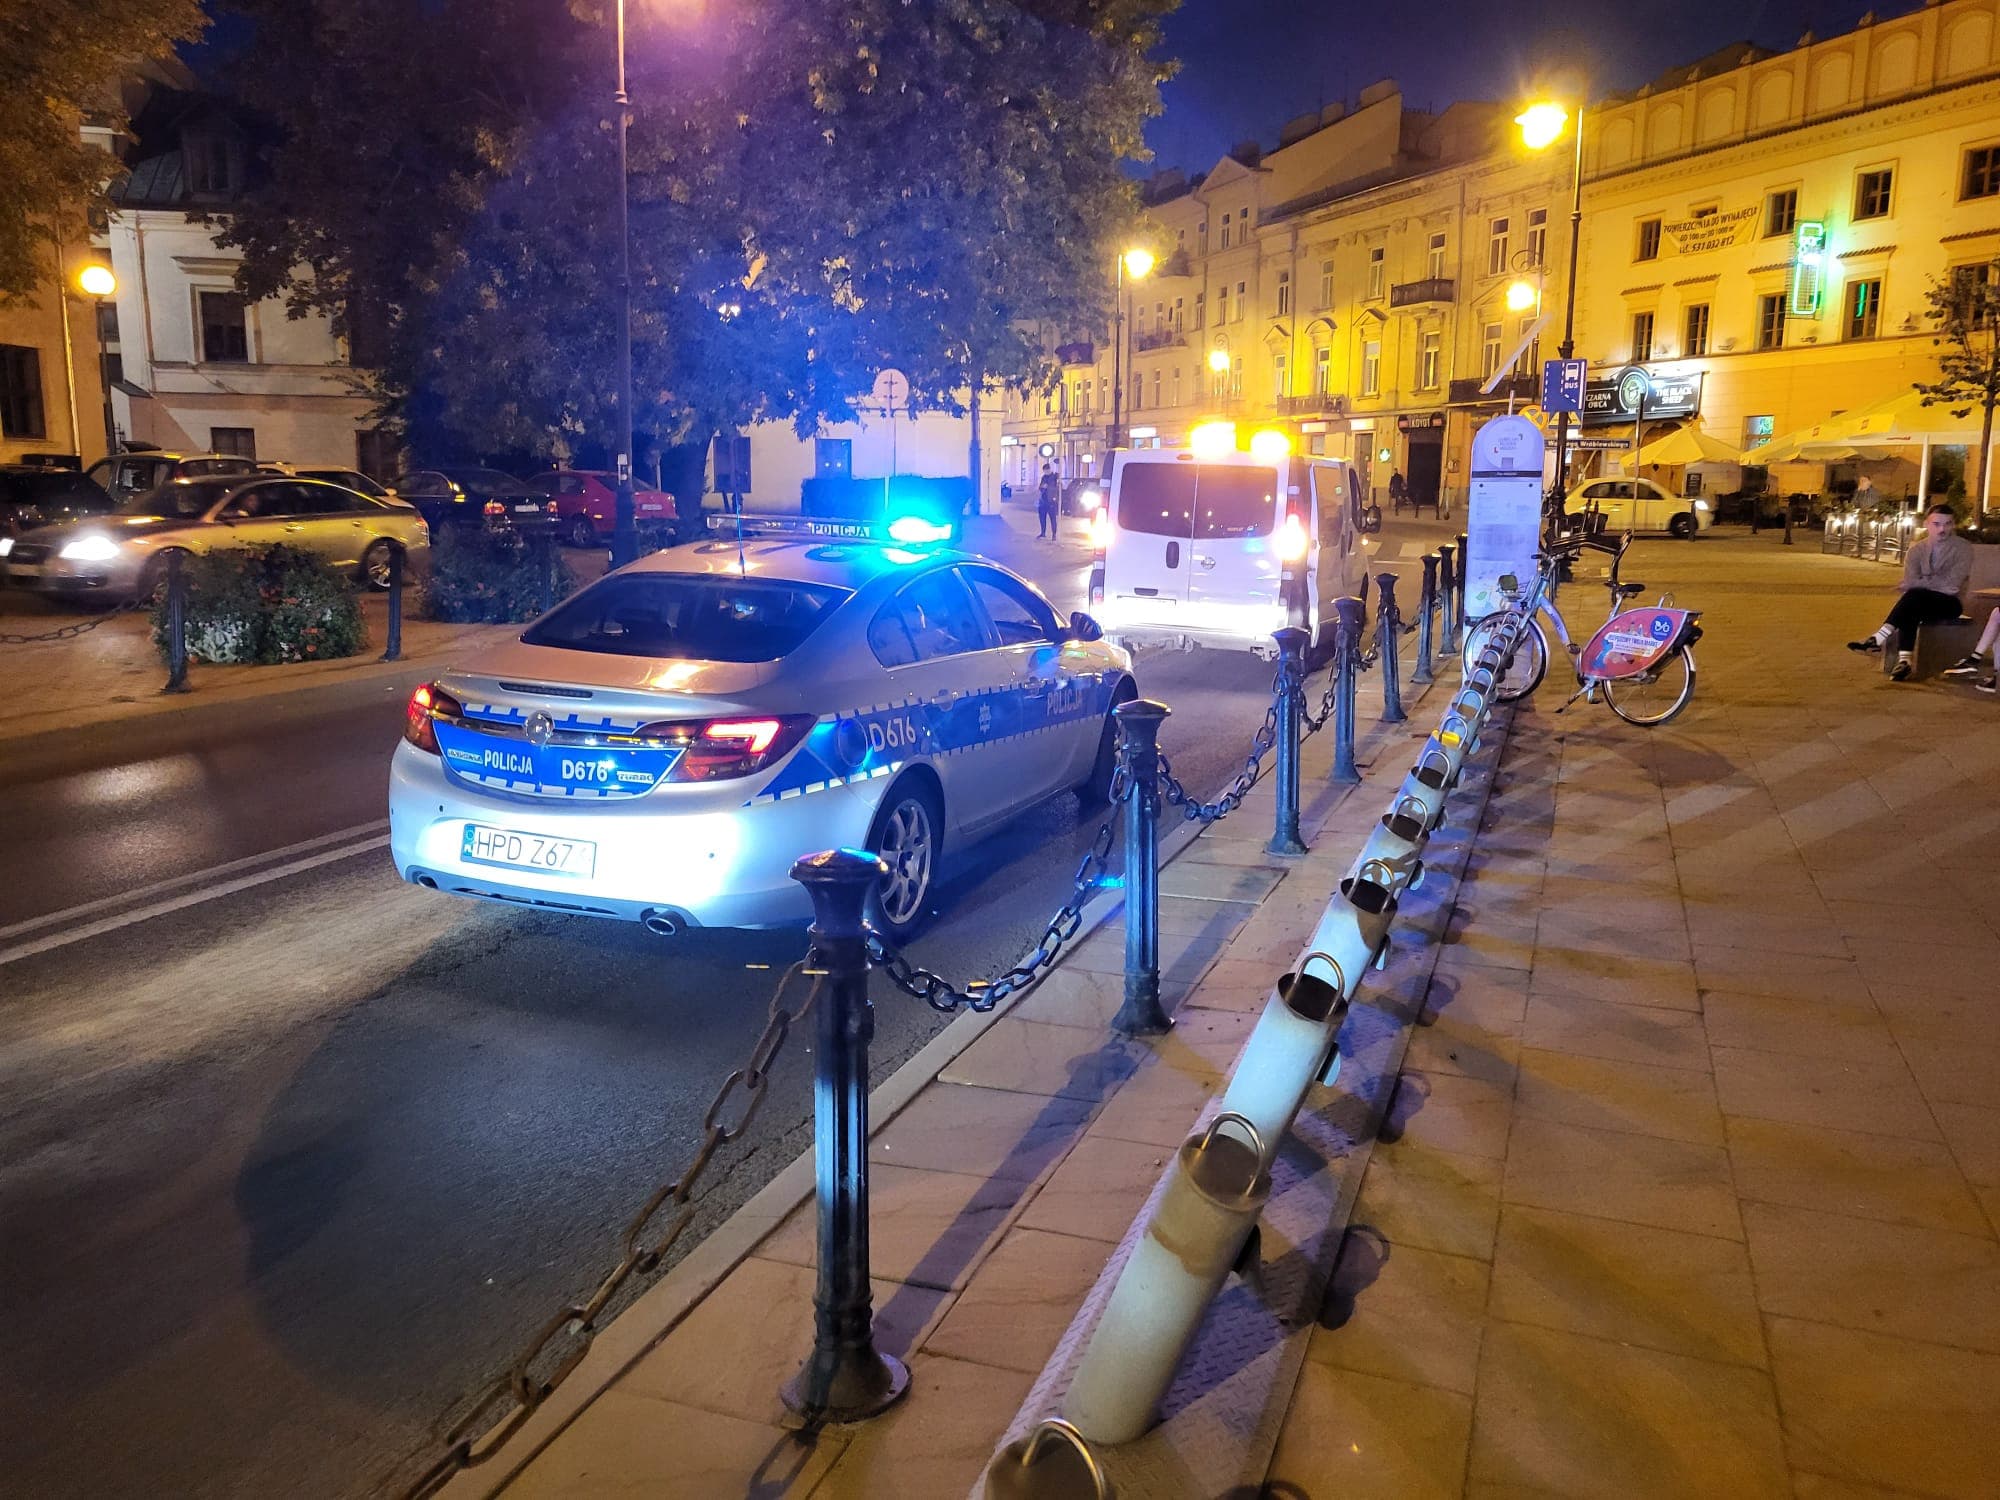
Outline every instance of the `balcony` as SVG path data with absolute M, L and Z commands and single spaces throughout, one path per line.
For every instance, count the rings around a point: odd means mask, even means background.
M 1310 394 L 1282 397 L 1277 402 L 1279 413 L 1288 416 L 1340 415 L 1346 411 L 1346 399 L 1344 395 L 1323 392 Z
M 1390 305 L 1391 309 L 1437 303 L 1452 303 L 1455 299 L 1455 280 L 1439 277 L 1392 285 L 1390 289 Z
M 1186 343 L 1185 334 L 1180 328 L 1133 334 L 1132 344 L 1134 352 L 1144 352 L 1173 347 L 1184 347 Z
M 1481 389 L 1487 378 L 1454 379 L 1449 384 L 1447 402 L 1452 405 L 1473 405 L 1485 403 L 1504 403 L 1511 397 L 1520 403 L 1534 403 L 1540 399 L 1539 379 L 1531 374 L 1517 374 L 1501 380 L 1490 394 L 1482 394 Z

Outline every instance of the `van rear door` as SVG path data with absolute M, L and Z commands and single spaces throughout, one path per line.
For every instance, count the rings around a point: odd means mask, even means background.
M 1258 464 L 1197 464 L 1189 600 L 1196 614 L 1213 623 L 1236 617 L 1258 622 L 1276 618 L 1282 571 L 1275 536 L 1282 513 L 1280 469 Z
M 1177 625 L 1188 600 L 1197 489 L 1194 465 L 1183 462 L 1153 462 L 1121 454 L 1113 489 L 1114 536 L 1105 554 L 1105 599 L 1121 622 Z

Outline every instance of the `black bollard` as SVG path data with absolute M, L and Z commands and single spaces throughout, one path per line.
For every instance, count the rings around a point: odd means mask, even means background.
M 1433 552 L 1422 559 L 1422 575 L 1416 661 L 1411 682 L 1416 685 L 1431 684 L 1435 679 L 1433 657 L 1438 561 L 1437 555 Z
M 1378 615 L 1377 636 L 1382 674 L 1383 705 L 1380 722 L 1395 723 L 1406 721 L 1400 690 L 1399 638 L 1401 630 L 1401 619 L 1394 595 L 1396 574 L 1385 571 L 1378 576 Z
M 863 910 L 867 897 L 887 868 L 873 854 L 843 848 L 807 856 L 792 867 L 790 876 L 805 887 L 815 908 L 807 963 L 824 974 L 815 1037 L 815 1165 L 818 1239 L 814 1345 L 800 1372 L 781 1389 L 786 1407 L 810 1422 L 855 1422 L 883 1411 L 907 1391 L 908 1369 L 874 1346 L 869 1268 L 868 1169 L 868 1047 L 874 1030 Z
M 1793 521 L 1792 504 L 1789 498 L 1786 499 L 1784 511 L 1784 532 L 1782 544 L 1787 546 L 1794 545 L 1793 536 Z
M 1470 554 L 1468 534 L 1460 532 L 1457 537 L 1457 560 L 1456 593 L 1454 604 L 1454 618 L 1455 622 L 1454 649 L 1457 645 L 1457 636 L 1467 630 L 1466 609 L 1468 591 Z
M 169 676 L 161 692 L 168 694 L 181 694 L 190 691 L 187 680 L 188 660 L 186 640 L 187 588 L 185 573 L 186 553 L 175 548 L 167 553 L 166 591 L 166 640 Z
M 1457 593 L 1455 558 L 1455 547 L 1450 542 L 1439 545 L 1439 588 L 1441 651 L 1445 654 L 1454 654 L 1458 649 L 1457 623 L 1454 616 L 1454 606 Z
M 1335 710 L 1335 751 L 1330 779 L 1336 782 L 1357 782 L 1361 779 L 1355 757 L 1356 677 L 1358 672 L 1362 624 L 1360 600 L 1347 595 L 1334 601 L 1338 622 L 1335 646 L 1336 696 Z
M 1111 1023 L 1113 1031 L 1125 1036 L 1165 1034 L 1172 1024 L 1161 1007 L 1159 973 L 1158 820 L 1160 801 L 1157 736 L 1160 724 L 1171 712 L 1165 704 L 1140 698 L 1113 710 L 1119 729 L 1118 754 L 1127 786 L 1125 841 L 1125 951 L 1123 1004 Z
M 1309 852 L 1300 834 L 1300 749 L 1303 713 L 1303 650 L 1309 636 L 1302 628 L 1286 626 L 1273 633 L 1280 655 L 1280 682 L 1278 710 L 1278 736 L 1275 748 L 1276 807 L 1274 833 L 1266 849 L 1275 854 L 1300 855 Z
M 390 573 L 387 594 L 387 642 L 381 661 L 392 662 L 399 660 L 401 655 L 403 595 L 405 563 L 402 548 L 392 548 L 390 555 Z

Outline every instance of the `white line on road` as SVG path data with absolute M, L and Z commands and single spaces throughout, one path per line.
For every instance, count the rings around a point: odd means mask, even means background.
M 46 952 L 259 885 L 388 846 L 386 833 L 353 844 L 317 853 L 206 888 L 195 890 L 123 913 L 0 950 L 0 967 Z
M 0 941 L 40 928 L 62 925 L 101 911 L 210 881 L 248 868 L 386 830 L 387 819 L 380 819 L 172 878 L 143 887 L 86 902 L 0 928 Z

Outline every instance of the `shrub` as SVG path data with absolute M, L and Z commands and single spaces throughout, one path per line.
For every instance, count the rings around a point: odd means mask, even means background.
M 319 555 L 280 545 L 262 551 L 235 549 L 188 557 L 183 564 L 187 586 L 186 645 L 191 659 L 219 664 L 269 664 L 355 656 L 367 646 L 367 632 L 357 596 L 347 579 Z M 164 659 L 167 652 L 165 591 L 152 610 L 153 638 Z
M 455 623 L 509 623 L 530 621 L 543 612 L 544 568 L 552 575 L 548 602 L 558 602 L 574 590 L 574 582 L 561 562 L 553 537 L 532 546 L 520 533 L 444 530 L 434 541 L 429 575 L 420 588 L 420 612 L 430 619 Z

